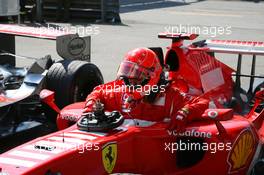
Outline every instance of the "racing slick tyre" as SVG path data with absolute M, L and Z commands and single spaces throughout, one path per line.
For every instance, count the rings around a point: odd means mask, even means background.
M 60 109 L 72 103 L 85 100 L 88 94 L 92 91 L 94 87 L 103 83 L 103 77 L 100 71 L 96 65 L 84 61 L 74 60 L 64 60 L 53 64 L 48 71 L 46 80 L 47 89 L 51 90 L 55 92 L 55 102 Z M 47 117 L 53 121 L 57 120 L 56 119 L 56 114 L 54 111 L 48 110 Z

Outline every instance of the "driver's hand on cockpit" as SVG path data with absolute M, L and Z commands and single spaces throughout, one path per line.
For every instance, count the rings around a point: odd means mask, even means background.
M 93 100 L 88 100 L 85 104 L 85 106 L 83 110 L 83 113 L 87 113 L 92 111 L 93 109 L 93 105 L 94 107 L 95 101 Z
M 176 115 L 172 116 L 171 119 L 171 123 L 170 121 L 168 128 L 166 129 L 173 131 L 171 130 L 175 130 L 177 132 L 183 132 L 185 129 L 187 123 L 187 119 L 189 111 L 187 108 L 183 108 L 177 112 Z

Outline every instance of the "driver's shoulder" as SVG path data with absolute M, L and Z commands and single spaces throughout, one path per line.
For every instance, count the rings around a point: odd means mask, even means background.
M 123 84 L 124 83 L 120 80 L 113 80 L 115 81 L 111 81 L 97 86 L 94 88 L 98 90 L 99 89 L 108 89 L 109 90 L 114 89 L 118 87 L 121 87 Z

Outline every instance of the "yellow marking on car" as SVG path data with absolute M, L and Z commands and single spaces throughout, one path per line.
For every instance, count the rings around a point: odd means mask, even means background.
M 102 150 L 102 161 L 105 169 L 107 173 L 111 174 L 115 166 L 117 158 L 117 144 L 115 143 L 109 143 L 105 145 Z
M 233 146 L 228 158 L 228 161 L 231 166 L 230 169 L 230 173 L 237 171 L 245 166 L 249 160 L 251 156 L 254 152 L 255 148 L 255 142 L 254 137 L 251 131 L 249 130 L 244 130 L 246 131 L 242 131 L 242 132 L 238 137 L 233 145 Z

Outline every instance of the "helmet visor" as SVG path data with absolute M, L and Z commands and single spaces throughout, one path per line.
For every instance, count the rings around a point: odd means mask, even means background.
M 150 71 L 143 67 L 138 66 L 137 64 L 129 61 L 125 61 L 121 63 L 117 74 L 117 78 L 124 77 L 126 77 L 130 79 L 137 79 L 141 80 L 147 78 L 149 76 L 150 72 Z

